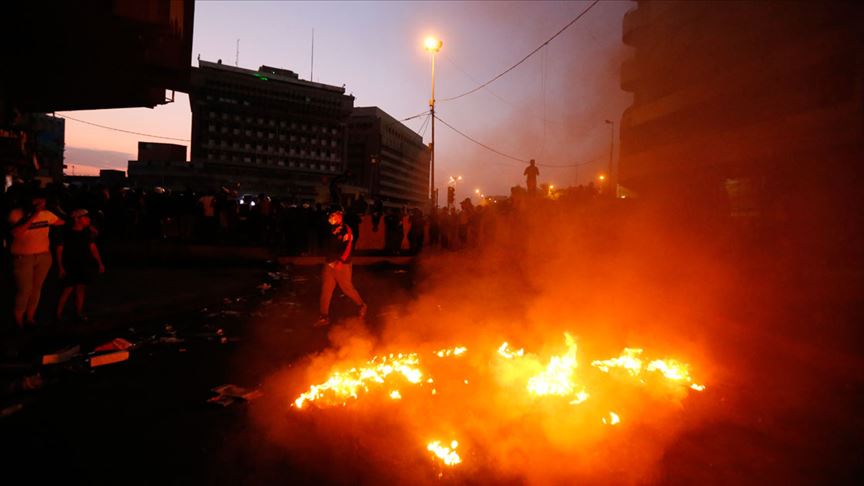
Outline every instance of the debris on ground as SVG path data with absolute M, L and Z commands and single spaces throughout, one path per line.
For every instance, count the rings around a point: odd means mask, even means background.
M 272 285 L 269 285 L 271 284 L 265 282 L 255 287 L 263 293 L 272 289 Z
M 208 403 L 212 403 L 220 405 L 224 407 L 232 404 L 238 401 L 243 401 L 248 402 L 259 398 L 263 396 L 262 392 L 258 390 L 251 390 L 231 384 L 226 384 L 213 388 L 211 391 L 217 394 L 208 400 Z
M 23 391 L 32 391 L 41 389 L 45 385 L 41 373 L 37 373 L 32 375 L 26 376 L 16 379 L 9 384 L 6 389 L 5 392 L 11 395 Z
M 91 369 L 92 368 L 125 361 L 129 359 L 130 354 L 128 350 L 120 350 L 97 355 L 91 357 L 89 361 Z
M 17 404 L 10 405 L 0 409 L 0 418 L 4 418 L 8 416 L 12 415 L 22 410 L 24 407 L 22 403 L 15 403 Z
M 80 354 L 80 345 L 73 345 L 63 348 L 55 353 L 43 355 L 42 360 L 43 365 L 64 363 L 70 360 Z
M 116 338 L 110 342 L 97 346 L 94 350 L 94 352 L 99 352 L 118 351 L 128 350 L 135 346 L 134 344 L 125 339 L 121 338 Z

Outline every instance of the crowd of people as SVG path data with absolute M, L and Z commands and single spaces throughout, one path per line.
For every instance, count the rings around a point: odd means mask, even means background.
M 326 256 L 331 230 L 329 219 L 334 207 L 339 208 L 345 225 L 351 229 L 353 251 L 370 254 L 415 255 L 424 249 L 453 250 L 475 247 L 494 235 L 497 218 L 488 215 L 510 211 L 519 197 L 499 203 L 474 204 L 468 197 L 457 206 L 428 209 L 386 206 L 380 199 L 346 198 L 326 204 L 318 204 L 265 195 L 241 195 L 229 188 L 199 194 L 191 190 L 175 192 L 162 189 L 87 187 L 57 185 L 44 188 L 19 183 L 7 188 L 0 198 L 0 213 L 6 215 L 2 232 L 4 254 L 14 280 L 14 321 L 20 327 L 33 322 L 42 287 L 53 265 L 60 283 L 60 291 L 55 318 L 62 320 L 68 301 L 74 296 L 74 319 L 86 320 L 84 309 L 87 287 L 97 275 L 106 271 L 98 248 L 105 244 L 122 244 L 127 241 L 158 240 L 207 245 L 244 245 L 267 246 L 282 255 Z M 595 197 L 596 190 L 574 192 L 574 197 Z

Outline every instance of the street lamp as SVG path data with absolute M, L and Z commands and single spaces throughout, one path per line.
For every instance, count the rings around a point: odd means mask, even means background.
M 609 157 L 608 170 L 610 177 L 610 183 L 613 173 L 613 164 L 614 142 L 614 122 L 610 120 L 605 120 L 605 123 L 610 125 L 611 129 L 610 138 L 610 153 Z
M 437 194 L 435 191 L 435 55 L 440 50 L 443 45 L 442 41 L 433 37 L 427 37 L 424 42 L 425 49 L 431 53 L 431 97 L 429 102 L 431 119 L 431 133 L 430 156 L 431 184 L 432 198 L 435 199 L 433 203 L 434 207 L 438 207 Z

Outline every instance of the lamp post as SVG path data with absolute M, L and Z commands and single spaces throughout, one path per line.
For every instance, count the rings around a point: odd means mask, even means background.
M 614 122 L 610 120 L 605 120 L 605 123 L 610 125 L 611 129 L 610 138 L 610 151 L 608 167 L 608 172 L 610 181 L 609 182 L 610 188 L 612 183 L 615 179 L 613 176 L 613 164 L 614 142 Z M 612 195 L 617 197 L 617 194 Z
M 439 39 L 431 37 L 427 37 L 424 42 L 424 46 L 431 54 L 431 97 L 429 102 L 431 119 L 431 133 L 430 156 L 431 184 L 431 191 L 433 202 L 433 207 L 437 208 L 438 204 L 437 198 L 437 194 L 435 190 L 435 54 L 443 47 L 443 42 Z

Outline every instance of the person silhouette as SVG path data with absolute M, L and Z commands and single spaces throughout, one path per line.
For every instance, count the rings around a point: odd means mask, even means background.
M 528 194 L 530 197 L 534 197 L 536 193 L 537 185 L 537 177 L 539 174 L 539 169 L 536 167 L 534 158 L 530 160 L 530 165 L 525 169 L 523 173 L 526 177 L 527 189 Z

